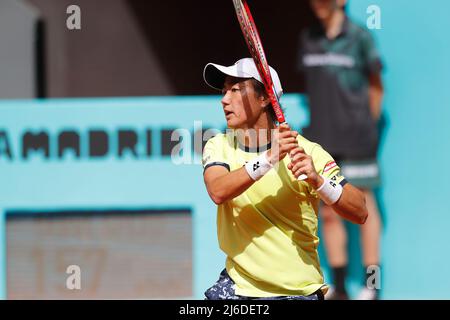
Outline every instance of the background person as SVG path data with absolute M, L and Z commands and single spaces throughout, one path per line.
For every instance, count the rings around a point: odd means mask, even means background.
M 368 266 L 381 264 L 379 248 L 381 224 L 380 217 L 372 189 L 379 185 L 379 171 L 376 158 L 378 145 L 378 136 L 377 123 L 380 117 L 383 88 L 381 77 L 381 60 L 371 36 L 367 30 L 354 24 L 346 15 L 344 8 L 347 0 L 310 0 L 311 7 L 319 22 L 302 33 L 299 56 L 299 69 L 304 76 L 310 111 L 310 125 L 304 131 L 305 137 L 319 143 L 330 153 L 340 166 L 347 179 L 364 193 L 369 213 L 368 221 L 361 227 L 361 237 L 364 271 L 366 277 L 371 276 L 366 272 Z M 321 211 L 325 247 L 335 286 L 333 292 L 326 298 L 335 299 L 348 299 L 345 283 L 348 262 L 347 249 L 347 236 L 345 226 L 339 216 L 334 213 L 332 207 L 324 205 Z M 378 299 L 378 291 L 364 288 L 357 299 Z

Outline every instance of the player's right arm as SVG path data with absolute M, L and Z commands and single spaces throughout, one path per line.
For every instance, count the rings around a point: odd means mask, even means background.
M 252 179 L 246 171 L 245 167 L 229 172 L 224 166 L 211 166 L 206 169 L 204 173 L 204 179 L 208 194 L 215 204 L 219 205 L 241 194 L 257 181 Z
M 206 144 L 204 154 L 205 161 L 204 180 L 208 193 L 212 200 L 218 205 L 230 200 L 238 196 L 248 189 L 252 184 L 256 182 L 249 174 L 244 166 L 230 172 L 227 164 L 221 161 L 217 156 L 217 150 Z M 298 133 L 290 130 L 289 126 L 285 125 L 280 127 L 279 132 L 275 134 L 272 143 L 272 147 L 267 154 L 267 158 L 272 165 L 283 159 L 290 150 L 297 146 L 296 137 Z

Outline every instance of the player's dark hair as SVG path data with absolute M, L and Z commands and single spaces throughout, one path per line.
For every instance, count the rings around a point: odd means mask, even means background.
M 257 80 L 252 78 L 251 81 L 257 97 L 258 98 L 262 96 L 264 96 L 266 99 L 268 96 L 265 89 L 265 88 L 263 84 Z M 275 123 L 277 122 L 277 118 L 271 103 L 267 106 L 269 114 L 273 122 Z

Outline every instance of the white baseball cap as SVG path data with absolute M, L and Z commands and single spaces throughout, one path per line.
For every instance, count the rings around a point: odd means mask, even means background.
M 226 76 L 229 76 L 248 79 L 253 78 L 262 83 L 263 83 L 260 76 L 255 64 L 252 58 L 244 58 L 237 61 L 234 65 L 230 66 L 224 66 L 212 63 L 209 63 L 205 66 L 203 74 L 204 80 L 210 87 L 222 91 Z M 270 71 L 275 91 L 279 100 L 283 94 L 283 90 L 276 70 L 269 66 Z

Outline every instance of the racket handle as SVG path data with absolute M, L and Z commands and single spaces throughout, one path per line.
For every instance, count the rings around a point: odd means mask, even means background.
M 302 181 L 307 179 L 307 175 L 303 174 L 301 174 L 297 179 L 297 180 Z
M 307 179 L 307 175 L 303 174 L 301 174 L 297 179 L 297 180 L 302 181 L 306 180 Z M 282 124 L 287 124 L 287 122 L 285 121 L 281 123 L 280 122 L 280 126 Z
M 307 179 L 307 175 L 303 174 L 302 174 L 296 179 L 299 181 L 303 181 Z

